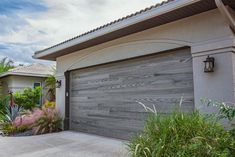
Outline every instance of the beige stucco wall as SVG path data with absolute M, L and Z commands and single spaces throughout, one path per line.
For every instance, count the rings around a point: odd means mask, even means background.
M 195 100 L 196 108 L 200 108 L 199 100 L 202 96 L 205 97 L 216 98 L 228 101 L 234 101 L 234 71 L 232 68 L 235 61 L 231 59 L 234 57 L 232 50 L 223 50 L 224 47 L 231 47 L 234 43 L 234 36 L 227 23 L 217 9 L 203 13 L 177 21 L 144 31 L 102 44 L 64 56 L 57 58 L 57 79 L 61 80 L 64 85 L 64 73 L 65 71 L 114 61 L 130 58 L 143 55 L 155 53 L 186 46 L 191 47 L 193 58 L 193 62 L 195 89 Z M 217 71 L 211 74 L 205 74 L 203 71 L 203 62 L 207 54 L 215 54 Z M 63 86 L 57 90 L 57 104 L 63 115 L 64 113 L 64 109 L 65 87 Z M 213 43 L 218 43 L 213 51 Z M 217 48 L 221 51 L 216 51 Z
M 17 76 L 6 76 L 8 77 L 1 78 L 0 81 L 2 82 L 3 88 L 3 93 L 4 95 L 8 94 L 8 92 L 9 90 L 13 92 L 20 91 L 28 87 L 33 89 L 35 81 L 36 82 L 40 82 L 42 84 L 43 90 L 43 95 L 44 95 L 42 99 L 45 100 L 46 89 L 44 88 L 45 84 L 45 78 L 37 77 L 33 77 Z

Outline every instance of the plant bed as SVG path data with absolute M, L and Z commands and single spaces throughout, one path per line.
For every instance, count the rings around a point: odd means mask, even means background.
M 199 157 L 235 157 L 235 126 L 234 129 L 226 130 L 219 122 L 220 119 L 223 118 L 230 120 L 234 120 L 235 114 L 235 107 L 230 107 L 223 103 L 218 103 L 211 106 L 219 107 L 219 114 L 204 115 L 199 113 L 199 111 L 195 111 L 191 113 L 185 113 L 179 110 L 175 110 L 171 115 L 165 116 L 157 114 L 157 111 L 148 107 L 141 103 L 141 104 L 146 110 L 150 112 L 150 116 L 146 122 L 144 129 L 140 134 L 135 137 L 127 144 L 130 151 L 133 157 L 177 157 L 192 157 L 190 156 Z M 211 102 L 207 102 L 207 104 L 211 104 Z
M 59 132 L 61 127 L 61 122 L 62 120 L 58 111 L 53 107 L 39 109 L 41 108 L 36 108 L 31 111 L 29 110 L 25 111 L 21 111 L 20 109 L 15 106 L 10 108 L 10 112 L 9 110 L 6 115 L 6 119 L 4 121 L 1 125 L 1 129 L 5 136 L 28 136 L 44 134 L 48 133 Z M 15 112 L 20 112 L 16 114 Z

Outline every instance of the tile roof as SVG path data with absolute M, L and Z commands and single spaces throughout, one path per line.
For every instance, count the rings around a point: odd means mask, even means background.
M 32 76 L 41 77 L 45 77 L 50 74 L 53 74 L 53 70 L 51 66 L 37 63 L 35 63 L 30 65 L 24 66 L 19 66 L 15 68 L 10 70 L 7 72 L 0 75 L 0 77 L 2 77 L 10 75 L 15 75 Z
M 84 36 L 97 31 L 104 28 L 117 23 L 130 18 L 146 12 L 164 5 L 174 1 L 177 1 L 175 0 L 166 0 L 156 4 L 141 10 L 126 16 L 118 19 L 114 21 L 108 23 L 96 28 L 84 33 L 74 37 L 74 38 L 69 39 L 62 42 L 53 46 L 47 48 L 36 52 L 34 53 L 37 54 L 43 51 L 46 51 L 47 50 L 58 46 L 73 40 Z

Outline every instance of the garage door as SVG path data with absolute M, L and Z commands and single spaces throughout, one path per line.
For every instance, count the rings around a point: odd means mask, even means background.
M 141 102 L 151 107 L 154 104 L 158 112 L 162 114 L 169 114 L 172 110 L 179 102 L 181 97 L 184 96 L 184 102 L 181 107 L 184 111 L 190 111 L 194 109 L 193 100 L 193 84 L 192 63 L 190 51 L 189 49 L 182 49 L 169 52 L 147 56 L 137 58 L 113 63 L 72 71 L 71 70 L 70 91 L 70 129 L 76 131 L 123 139 L 128 139 L 143 128 L 144 121 L 148 114 L 138 102 Z

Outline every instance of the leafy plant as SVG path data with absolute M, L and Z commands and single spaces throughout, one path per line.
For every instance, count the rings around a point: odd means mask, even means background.
M 5 97 L 1 96 L 0 99 L 0 114 L 6 113 L 6 109 L 8 105 L 9 107 L 9 97 L 7 96 Z
M 223 102 L 213 101 L 209 99 L 202 99 L 201 101 L 202 103 L 208 105 L 206 106 L 210 106 L 218 108 L 219 112 L 219 118 L 222 119 L 226 119 L 230 121 L 231 121 L 235 119 L 235 105 L 231 103 L 230 104 Z
M 4 59 L 3 57 L 0 61 L 0 74 L 8 71 L 9 70 L 14 68 L 14 64 L 13 66 L 14 62 L 11 60 L 9 60 L 6 56 Z
M 45 81 L 45 87 L 48 88 L 47 95 L 47 96 L 51 97 L 49 99 L 49 101 L 55 101 L 56 86 L 55 70 L 55 69 L 56 68 L 52 68 L 53 74 L 49 75 L 48 76 L 46 80 Z
M 46 101 L 43 106 L 43 108 L 55 108 L 56 104 L 56 102 L 46 100 Z
M 22 108 L 20 106 L 16 105 L 12 106 L 8 106 L 6 110 L 5 118 L 5 122 L 6 121 L 10 123 L 12 123 L 16 118 L 17 117 L 19 116 L 21 111 L 22 111 Z
M 44 111 L 38 108 L 36 108 L 31 111 L 20 112 L 23 113 L 20 116 L 16 117 L 17 118 L 13 121 L 13 125 L 15 125 L 17 127 L 26 126 L 30 126 L 28 127 L 32 128 L 32 126 L 39 118 L 43 116 L 44 112 Z
M 156 109 L 147 108 L 145 109 L 151 112 L 150 116 L 146 122 L 144 130 L 138 135 L 134 138 L 128 143 L 128 147 L 133 157 L 199 157 L 216 157 L 214 156 L 227 157 L 234 156 L 235 152 L 235 137 L 228 131 L 227 131 L 218 123 L 216 118 L 212 116 L 206 116 L 202 115 L 197 111 L 190 113 L 184 113 L 179 110 L 177 110 L 170 115 L 166 116 L 158 115 L 155 110 Z
M 5 108 L 6 113 L 2 112 L 0 114 L 1 121 L 0 122 L 1 128 L 5 135 L 6 133 L 7 135 L 15 133 L 17 128 L 13 125 L 13 123 L 18 116 L 19 116 L 21 111 L 22 111 L 22 108 L 16 105 L 12 106 L 6 106 L 6 110 Z
M 37 120 L 33 126 L 33 130 L 34 134 L 43 134 L 47 133 L 58 132 L 60 130 L 61 126 L 61 124 L 62 120 L 58 111 L 59 110 L 57 110 L 53 108 L 44 108 L 43 111 L 44 112 L 42 116 Z
M 16 127 L 10 123 L 4 123 L 2 126 L 2 130 L 5 135 L 11 135 L 16 133 Z
M 15 93 L 14 93 L 13 97 L 14 95 L 14 100 L 16 104 L 24 108 L 25 109 L 30 109 L 30 110 L 34 108 L 38 105 L 39 105 L 38 102 L 40 98 L 43 95 L 41 94 L 42 88 L 40 87 L 36 87 L 35 89 L 29 88 L 24 89 L 23 91 L 19 91 Z

